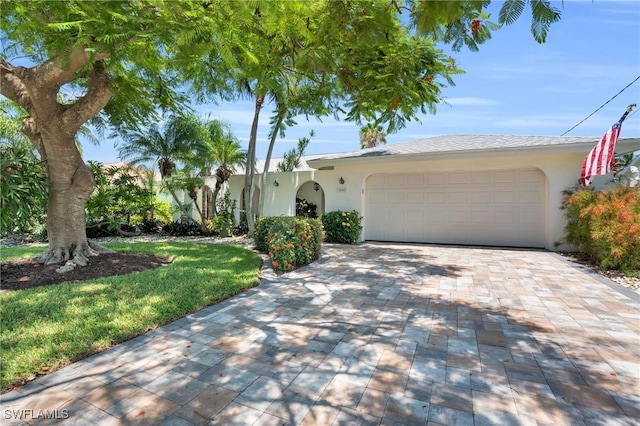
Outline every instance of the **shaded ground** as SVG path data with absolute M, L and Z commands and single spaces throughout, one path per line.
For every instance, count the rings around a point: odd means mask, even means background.
M 167 257 L 143 253 L 114 253 L 112 254 L 105 254 L 95 257 L 91 257 L 89 265 L 85 267 L 79 267 L 64 273 L 58 273 L 54 271 L 63 264 L 45 265 L 36 260 L 26 259 L 4 262 L 0 266 L 0 291 L 17 290 L 66 282 L 83 281 L 116 275 L 123 275 L 155 268 L 169 264 L 172 260 Z

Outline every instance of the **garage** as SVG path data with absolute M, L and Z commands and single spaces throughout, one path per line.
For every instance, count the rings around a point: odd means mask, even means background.
M 545 175 L 538 169 L 517 169 L 513 170 L 467 171 L 373 174 L 365 180 L 364 240 L 409 242 L 524 247 L 545 247 L 545 199 Z

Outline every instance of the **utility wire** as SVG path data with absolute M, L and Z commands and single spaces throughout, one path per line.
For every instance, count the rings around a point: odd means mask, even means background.
M 598 108 L 581 121 L 568 130 L 566 131 L 562 134 L 559 136 L 563 136 L 565 135 L 577 127 L 588 119 L 600 110 L 610 102 L 622 93 L 629 87 L 633 84 L 640 79 L 640 75 L 637 77 L 630 83 L 621 90 L 618 93 L 608 100 Z

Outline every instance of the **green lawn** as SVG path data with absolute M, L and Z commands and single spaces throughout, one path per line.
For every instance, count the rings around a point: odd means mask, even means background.
M 234 245 L 165 242 L 167 243 L 129 243 L 104 245 L 118 252 L 143 252 L 169 256 L 174 259 L 171 265 L 130 275 L 109 277 L 80 283 L 67 283 L 0 294 L 0 388 L 4 391 L 14 385 L 24 383 L 45 372 L 52 371 L 80 359 L 237 294 L 259 283 L 260 256 L 255 253 Z M 32 256 L 43 251 L 43 247 L 2 248 L 2 260 Z

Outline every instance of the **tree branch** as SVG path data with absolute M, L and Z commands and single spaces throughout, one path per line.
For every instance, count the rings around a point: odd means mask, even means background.
M 104 71 L 104 66 L 103 62 L 96 62 L 92 70 L 88 73 L 89 83 L 89 87 L 87 93 L 75 102 L 67 107 L 63 114 L 63 121 L 69 128 L 74 130 L 74 133 L 87 121 L 95 116 L 108 102 L 111 98 L 112 94 L 110 87 L 108 75 Z
M 22 79 L 22 77 L 27 70 L 23 67 L 16 67 L 3 59 L 0 62 L 0 94 L 1 94 L 22 107 L 30 114 L 34 112 L 29 93 Z
M 22 132 L 26 135 L 36 149 L 40 155 L 41 159 L 46 162 L 47 160 L 47 156 L 41 134 L 36 123 L 36 120 L 32 117 L 28 117 L 23 119 L 21 128 Z
M 72 48 L 68 62 L 65 67 L 60 58 L 56 57 L 48 60 L 32 68 L 33 74 L 37 76 L 39 86 L 60 86 L 70 81 L 75 73 L 81 68 L 92 62 L 98 62 L 110 56 L 110 53 L 105 52 L 93 55 L 86 51 L 86 46 L 77 45 Z

